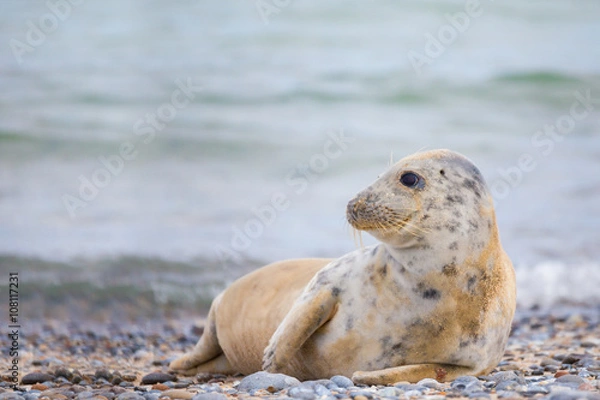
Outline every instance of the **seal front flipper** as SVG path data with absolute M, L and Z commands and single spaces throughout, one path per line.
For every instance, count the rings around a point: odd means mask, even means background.
M 337 310 L 337 300 L 336 289 L 326 288 L 309 284 L 307 290 L 300 296 L 273 335 L 264 351 L 263 364 L 263 370 L 270 372 L 284 372 L 288 370 L 289 364 L 305 342 L 322 326 L 332 318 Z
M 408 365 L 373 371 L 356 371 L 352 377 L 353 382 L 358 384 L 375 385 L 389 385 L 400 381 L 417 382 L 426 378 L 432 378 L 441 382 L 453 380 L 459 376 L 468 375 L 475 375 L 479 372 L 470 367 L 447 364 L 442 364 L 432 363 L 430 364 L 424 364 Z

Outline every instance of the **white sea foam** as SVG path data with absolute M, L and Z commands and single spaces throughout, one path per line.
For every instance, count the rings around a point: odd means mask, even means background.
M 564 303 L 594 305 L 600 304 L 600 263 L 591 262 L 578 264 L 570 264 L 548 261 L 529 266 L 516 266 L 516 273 L 518 293 L 517 298 L 519 306 L 528 307 L 536 305 L 547 307 Z

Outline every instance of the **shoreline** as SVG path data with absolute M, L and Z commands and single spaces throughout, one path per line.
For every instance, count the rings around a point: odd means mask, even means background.
M 169 362 L 194 346 L 203 329 L 203 320 L 199 317 L 195 323 L 189 319 L 153 320 L 140 325 L 132 321 L 117 323 L 98 329 L 98 322 L 63 323 L 58 321 L 38 321 L 29 325 L 29 331 L 22 330 L 18 339 L 19 384 L 13 389 L 10 375 L 11 357 L 1 360 L 0 399 L 31 400 L 48 398 L 54 400 L 97 398 L 101 400 L 123 400 L 134 399 L 157 400 L 162 397 L 173 399 L 189 399 L 203 393 L 233 398 L 260 397 L 336 398 L 373 399 L 389 397 L 415 397 L 435 400 L 445 397 L 517 398 L 526 397 L 561 399 L 580 398 L 600 399 L 600 306 L 562 306 L 545 309 L 518 309 L 509 341 L 503 360 L 488 376 L 476 378 L 460 378 L 452 382 L 438 385 L 428 382 L 416 385 L 401 383 L 386 387 L 356 387 L 342 388 L 332 383 L 302 383 L 298 388 L 272 389 L 238 390 L 237 386 L 244 377 L 202 376 L 188 378 L 166 376 Z M 5 350 L 11 347 L 11 338 L 4 334 L 0 343 Z M 152 378 L 151 372 L 160 374 Z M 323 392 L 319 395 L 315 387 Z

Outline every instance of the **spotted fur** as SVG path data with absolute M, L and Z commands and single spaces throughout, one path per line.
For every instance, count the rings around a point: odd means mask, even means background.
M 261 369 L 289 374 L 302 379 L 328 378 L 337 374 L 352 376 L 356 383 L 387 384 L 399 381 L 417 381 L 426 377 L 449 381 L 462 374 L 485 374 L 498 363 L 504 351 L 515 307 L 515 281 L 511 262 L 502 249 L 496 225 L 492 201 L 480 171 L 465 157 L 445 149 L 414 154 L 401 160 L 347 204 L 347 219 L 355 229 L 366 231 L 381 242 L 377 245 L 359 249 L 335 260 L 318 259 L 282 261 L 260 269 L 237 281 L 215 300 L 208 318 L 209 327 L 194 350 L 171 364 L 171 370 L 186 374 L 212 372 L 249 374 Z M 420 180 L 412 187 L 404 186 L 399 177 L 408 172 L 416 174 Z

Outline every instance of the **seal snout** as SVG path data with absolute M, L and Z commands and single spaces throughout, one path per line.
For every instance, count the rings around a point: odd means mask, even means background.
M 346 216 L 348 221 L 352 226 L 356 228 L 356 225 L 355 225 L 358 221 L 359 216 L 358 216 L 361 205 L 361 204 L 365 202 L 357 197 L 354 197 L 348 204 L 346 210 Z
M 367 225 L 372 225 L 373 220 L 376 219 L 377 209 L 377 203 L 379 200 L 379 196 L 372 192 L 368 192 L 364 193 L 360 193 L 348 203 L 346 213 L 348 222 L 356 229 L 368 229 Z

